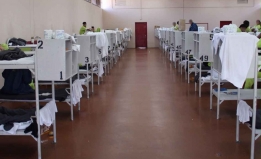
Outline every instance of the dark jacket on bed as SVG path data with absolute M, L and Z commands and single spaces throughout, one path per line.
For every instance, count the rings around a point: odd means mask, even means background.
M 8 50 L 0 51 L 0 60 L 15 60 L 26 57 L 28 56 L 22 51 L 18 48 L 16 48 L 12 50 Z
M 35 91 L 28 85 L 31 83 L 32 79 L 31 71 L 27 69 L 24 69 L 14 70 L 7 69 L 3 71 L 2 75 L 5 80 L 4 85 L 1 90 L 1 93 L 6 94 L 25 94 L 30 93 Z
M 8 131 L 13 127 L 13 123 L 15 122 L 19 123 L 21 122 L 25 122 L 29 121 L 32 116 L 35 116 L 35 112 L 36 110 L 35 108 L 31 109 L 11 109 L 0 106 L 0 125 L 4 124 L 4 128 L 7 132 Z

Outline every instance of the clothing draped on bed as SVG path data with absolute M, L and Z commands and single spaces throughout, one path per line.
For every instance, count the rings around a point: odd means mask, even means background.
M 11 130 L 14 126 L 14 123 L 17 123 L 30 121 L 30 118 L 35 115 L 35 108 L 29 109 L 11 109 L 4 107 L 0 106 L 0 125 L 3 125 L 4 130 L 7 131 Z
M 22 49 L 16 48 L 15 49 L 11 49 L 2 51 L 0 51 L 0 60 L 9 60 L 7 61 L 11 60 L 15 60 L 26 57 L 28 56 L 22 51 L 20 50 Z
M 2 75 L 5 80 L 4 82 L 4 86 L 2 88 L 0 92 L 4 94 L 16 94 L 14 95 L 21 94 L 25 94 L 30 93 L 35 91 L 28 85 L 32 82 L 32 78 L 31 71 L 27 69 L 25 69 L 13 70 L 7 69 L 3 71 Z

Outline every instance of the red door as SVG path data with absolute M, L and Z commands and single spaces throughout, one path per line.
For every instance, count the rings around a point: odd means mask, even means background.
M 221 28 L 225 25 L 233 24 L 232 23 L 232 21 L 220 21 L 220 28 Z
M 136 48 L 140 47 L 144 47 L 147 48 L 147 22 L 136 22 L 135 25 L 135 38 Z

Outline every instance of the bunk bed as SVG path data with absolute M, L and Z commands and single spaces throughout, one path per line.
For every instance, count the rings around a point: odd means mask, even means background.
M 78 53 L 72 50 L 73 45 L 71 39 L 44 39 L 39 41 L 40 42 L 38 51 L 37 52 L 38 63 L 37 65 L 39 74 L 38 80 L 39 78 L 38 85 L 49 85 L 53 83 L 56 85 L 67 84 L 65 81 L 69 80 L 69 86 L 70 88 L 59 89 L 55 91 L 56 97 L 53 99 L 57 102 L 64 102 L 70 106 L 71 110 L 71 119 L 73 122 L 73 107 L 76 103 L 73 97 L 73 89 L 73 84 L 72 77 L 79 73 L 78 67 Z M 32 94 L 26 94 L 28 95 L 12 96 L 2 95 L 0 101 L 5 102 L 35 102 L 36 98 L 33 98 Z M 40 90 L 41 93 L 46 94 L 40 96 L 40 102 L 47 102 L 51 101 L 50 94 L 50 90 Z M 32 51 L 26 51 L 25 54 L 31 54 L 35 49 L 37 45 L 27 45 L 25 46 L 12 46 L 9 48 L 16 48 L 14 47 L 23 48 L 31 48 Z M 80 103 L 78 100 L 78 110 L 80 110 Z M 24 61 L 24 59 L 21 59 L 15 62 Z M 32 56 L 29 59 L 33 62 Z M 48 61 L 48 66 L 46 62 L 46 61 Z
M 0 69 L 28 69 L 34 74 L 35 78 L 35 98 L 34 102 L 36 103 L 36 119 L 38 124 L 37 125 L 38 132 L 37 133 L 37 137 L 38 155 L 38 159 L 41 159 L 41 140 L 40 117 L 39 92 L 38 80 L 39 75 L 38 64 L 38 51 L 39 47 L 41 49 L 40 44 L 39 46 L 35 45 L 30 45 L 32 46 L 25 46 L 33 48 L 34 51 L 26 52 L 28 54 L 33 54 L 33 56 L 31 57 L 26 57 L 19 60 L 5 61 L 0 61 Z M 18 130 L 16 133 L 12 134 L 11 134 L 1 131 L 0 135 L 4 135 L 23 136 L 27 136 L 31 134 L 28 134 L 24 133 L 24 130 Z M 54 139 L 54 143 L 56 143 L 56 128 L 55 113 L 57 112 L 52 112 L 54 116 L 53 125 Z M 52 85 L 52 101 L 56 100 L 55 99 L 54 88 L 54 82 Z

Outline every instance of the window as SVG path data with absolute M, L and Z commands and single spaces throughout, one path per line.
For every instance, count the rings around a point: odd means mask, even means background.
M 96 0 L 96 5 L 100 7 L 101 7 L 101 0 Z
M 126 0 L 115 0 L 115 6 L 126 6 L 127 4 Z
M 248 0 L 237 0 L 238 4 L 248 4 Z
M 101 7 L 101 0 L 84 0 L 86 1 L 93 4 L 94 5 L 99 6 L 97 7 Z

